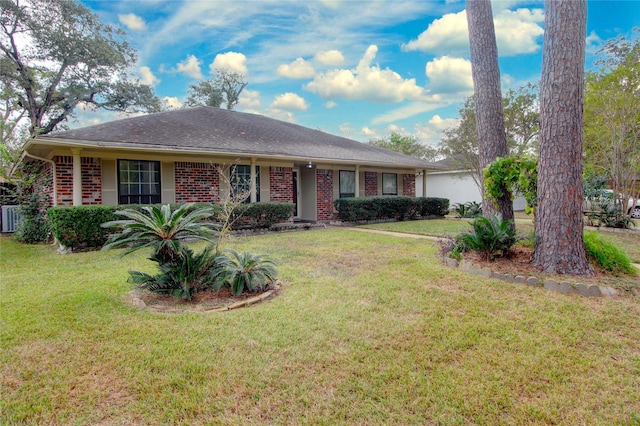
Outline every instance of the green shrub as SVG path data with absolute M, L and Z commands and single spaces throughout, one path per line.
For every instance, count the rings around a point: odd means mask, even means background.
M 269 228 L 278 223 L 289 220 L 293 217 L 295 206 L 293 203 L 278 202 L 259 202 L 248 204 L 241 204 L 234 212 L 234 216 L 240 219 L 239 223 L 243 226 L 248 226 L 254 228 Z M 220 210 L 220 206 L 216 205 Z
M 457 203 L 452 206 L 451 212 L 455 213 L 458 218 L 473 218 L 482 215 L 482 207 L 480 203 L 473 201 L 465 203 Z
M 213 272 L 217 266 L 217 260 L 221 257 L 215 253 L 214 245 L 208 245 L 201 253 L 196 254 L 186 246 L 181 246 L 178 255 L 171 261 L 167 262 L 157 253 L 149 259 L 159 264 L 160 274 L 152 275 L 137 271 L 130 271 L 129 282 L 137 284 L 139 288 L 146 289 L 153 292 L 170 294 L 177 298 L 188 300 L 197 292 L 213 286 L 214 282 L 214 276 Z
M 104 223 L 114 220 L 116 208 L 115 206 L 67 206 L 63 207 L 52 207 L 47 210 L 47 215 L 52 232 L 59 244 L 63 246 L 72 248 L 85 247 L 95 248 L 104 245 L 108 237 L 108 230 L 100 226 Z
M 515 227 L 513 225 L 512 221 L 503 220 L 501 214 L 497 214 L 489 218 L 483 217 L 479 217 L 474 220 L 472 224 L 472 231 L 458 236 L 457 240 L 463 244 L 468 249 L 481 253 L 485 259 L 492 259 L 497 255 L 504 255 L 517 240 Z
M 630 275 L 635 276 L 638 272 L 633 266 L 628 256 L 622 251 L 612 244 L 603 240 L 597 233 L 591 232 L 585 232 L 584 237 L 585 248 L 588 258 L 599 268 L 617 275 Z
M 215 288 L 219 289 L 225 286 L 230 287 L 234 295 L 241 294 L 245 289 L 250 292 L 263 291 L 269 286 L 269 284 L 274 282 L 277 275 L 277 271 L 273 261 L 261 255 L 253 254 L 246 252 L 242 254 L 230 249 L 223 252 L 217 261 L 218 265 L 214 273 L 215 279 Z
M 412 219 L 418 216 L 445 216 L 448 212 L 448 200 L 439 198 L 409 197 L 405 196 L 395 196 L 391 197 L 344 198 L 335 200 L 334 205 L 338 213 L 338 218 L 343 221 L 350 222 L 356 222 L 386 219 L 394 219 L 399 220 Z
M 180 255 L 182 242 L 189 239 L 198 239 L 213 243 L 217 242 L 218 233 L 216 224 L 203 221 L 212 215 L 211 205 L 194 206 L 190 204 L 184 204 L 173 211 L 168 204 L 160 207 L 152 206 L 142 207 L 142 211 L 132 208 L 114 211 L 116 215 L 122 216 L 127 219 L 110 221 L 102 224 L 102 228 L 112 228 L 119 229 L 123 231 L 112 235 L 102 249 L 126 248 L 125 254 L 148 247 L 153 249 L 153 256 L 157 255 L 163 259 L 163 263 L 175 261 Z

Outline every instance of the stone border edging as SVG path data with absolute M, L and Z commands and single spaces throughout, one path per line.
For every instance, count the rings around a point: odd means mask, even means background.
M 455 259 L 446 257 L 444 260 L 445 265 L 451 268 L 458 268 L 463 271 L 473 274 L 496 279 L 507 282 L 528 285 L 526 286 L 540 287 L 547 290 L 560 292 L 566 294 L 575 294 L 587 297 L 614 297 L 619 294 L 614 288 L 606 286 L 590 285 L 579 283 L 571 283 L 567 281 L 558 282 L 552 279 L 548 279 L 543 282 L 538 278 L 532 276 L 526 277 L 522 275 L 515 276 L 508 273 L 504 274 L 492 271 L 489 267 L 483 267 L 467 260 L 458 261 Z

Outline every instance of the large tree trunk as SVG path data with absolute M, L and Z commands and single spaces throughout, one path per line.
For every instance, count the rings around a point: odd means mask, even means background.
M 540 110 L 538 209 L 536 216 L 536 238 L 534 264 L 547 273 L 593 275 L 593 270 L 588 263 L 584 247 L 582 203 L 583 194 L 582 181 L 582 149 L 583 93 L 586 23 L 586 0 L 545 0 L 545 32 L 541 83 Z
M 483 168 L 498 157 L 503 157 L 508 154 L 504 121 L 497 47 L 490 0 L 467 0 L 466 9 L 469 32 L 470 52 L 476 111 L 480 166 Z M 497 200 L 497 207 L 493 201 L 488 199 L 483 188 L 483 215 L 487 217 L 499 212 L 505 220 L 513 220 L 513 205 L 509 192 L 503 188 L 503 196 Z

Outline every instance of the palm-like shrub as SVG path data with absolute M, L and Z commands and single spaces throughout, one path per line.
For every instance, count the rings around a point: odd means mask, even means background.
M 218 235 L 217 229 L 218 225 L 211 222 L 202 222 L 214 213 L 210 206 L 202 205 L 184 204 L 172 212 L 169 205 L 142 207 L 142 211 L 131 209 L 118 210 L 114 213 L 127 218 L 103 223 L 103 227 L 122 229 L 122 232 L 112 235 L 104 246 L 103 250 L 126 247 L 125 255 L 142 248 L 152 248 L 154 257 L 158 256 L 163 262 L 173 263 L 177 262 L 181 251 L 183 241 L 189 239 L 200 239 L 212 243 L 216 242 Z
M 264 256 L 245 252 L 241 254 L 231 249 L 226 249 L 217 260 L 217 266 L 214 274 L 215 278 L 215 286 L 218 290 L 224 286 L 229 286 L 233 294 L 237 295 L 242 293 L 245 289 L 250 292 L 264 291 L 270 283 L 274 282 L 277 275 L 277 271 L 274 262 Z
M 473 228 L 471 232 L 459 235 L 457 238 L 467 249 L 481 253 L 485 259 L 492 259 L 498 254 L 503 255 L 517 240 L 515 227 L 511 221 L 503 220 L 501 214 L 497 214 L 489 218 L 483 217 L 479 217 L 474 220 L 472 224 Z
M 161 273 L 152 275 L 137 271 L 130 271 L 129 282 L 135 283 L 140 288 L 159 293 L 166 293 L 189 301 L 196 292 L 213 286 L 214 282 L 213 272 L 216 267 L 216 260 L 220 257 L 215 255 L 215 247 L 210 245 L 205 248 L 201 253 L 197 254 L 187 247 L 182 246 L 174 262 L 166 262 L 157 254 L 150 259 L 158 264 Z

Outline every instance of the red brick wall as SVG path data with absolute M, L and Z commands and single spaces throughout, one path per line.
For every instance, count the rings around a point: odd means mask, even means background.
M 378 173 L 374 172 L 365 172 L 365 197 L 369 197 L 378 195 Z
M 193 162 L 175 162 L 175 200 L 177 203 L 192 202 L 212 202 L 219 201 L 220 191 L 220 178 L 217 164 Z
M 293 169 L 290 167 L 270 167 L 270 201 L 277 202 L 286 202 L 293 203 Z
M 56 164 L 56 174 L 57 196 L 57 202 L 59 206 L 69 205 L 73 205 L 73 156 L 56 156 L 54 160 Z
M 317 221 L 328 221 L 334 219 L 333 206 L 333 170 L 317 169 L 316 171 L 317 193 Z
M 83 205 L 98 205 L 102 204 L 102 176 L 101 163 L 98 158 L 86 157 L 81 157 L 82 202 Z M 57 202 L 59 206 L 73 205 L 73 156 L 55 156 L 56 168 Z
M 101 163 L 98 158 L 82 157 L 81 160 L 82 188 L 82 205 L 98 205 L 102 204 L 102 178 Z
M 415 197 L 415 174 L 404 174 L 403 177 L 403 195 L 406 196 Z

